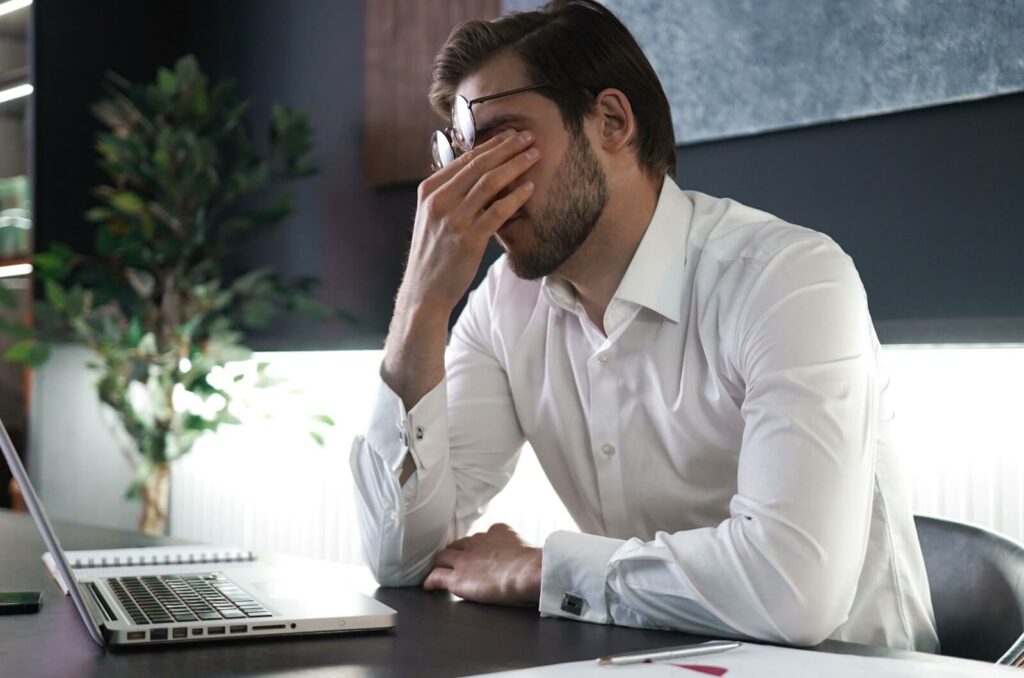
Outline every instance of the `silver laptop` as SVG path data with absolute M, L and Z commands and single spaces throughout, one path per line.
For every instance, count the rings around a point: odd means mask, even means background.
M 262 564 L 140 566 L 102 569 L 95 574 L 75 575 L 4 426 L 0 420 L 0 447 L 72 600 L 92 639 L 103 647 L 245 639 L 266 636 L 338 633 L 392 628 L 396 623 L 396 611 L 362 593 L 347 589 L 339 577 L 301 568 L 273 567 Z

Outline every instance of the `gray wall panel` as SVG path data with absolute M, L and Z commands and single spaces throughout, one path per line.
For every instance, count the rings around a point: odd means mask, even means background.
M 630 28 L 660 77 L 672 106 L 676 140 L 681 144 L 737 136 L 974 99 L 1024 90 L 1024 2 L 1015 0 L 610 0 L 605 3 Z M 531 9 L 541 4 L 534 0 L 503 0 L 504 11 Z

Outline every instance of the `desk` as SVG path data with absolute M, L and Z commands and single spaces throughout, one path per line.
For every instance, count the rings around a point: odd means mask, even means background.
M 375 597 L 398 611 L 398 627 L 390 632 L 317 637 L 213 643 L 104 652 L 90 640 L 69 598 L 64 597 L 39 558 L 45 547 L 29 515 L 0 509 L 0 590 L 42 590 L 45 599 L 41 612 L 33 615 L 0 616 L 0 675 L 7 677 L 167 676 L 208 677 L 294 674 L 305 676 L 338 676 L 355 678 L 456 676 L 592 658 L 603 655 L 697 642 L 705 639 L 675 632 L 639 630 L 540 617 L 535 608 L 506 608 L 458 601 L 446 593 L 428 593 L 415 588 L 376 590 Z M 120 548 L 181 542 L 108 529 L 58 523 L 54 526 L 65 549 Z M 911 657 L 942 663 L 962 660 L 827 641 L 818 650 L 892 657 Z

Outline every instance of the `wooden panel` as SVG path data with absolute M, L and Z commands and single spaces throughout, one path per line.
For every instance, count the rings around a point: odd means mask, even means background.
M 375 186 L 414 183 L 426 176 L 430 168 L 429 137 L 443 123 L 430 108 L 427 96 L 435 56 L 456 24 L 474 18 L 495 18 L 500 12 L 500 0 L 366 0 L 366 71 L 364 113 L 364 167 L 368 185 Z

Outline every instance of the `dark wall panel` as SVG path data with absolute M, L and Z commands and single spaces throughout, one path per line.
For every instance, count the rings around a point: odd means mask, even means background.
M 415 186 L 378 190 L 368 188 L 363 175 L 362 151 L 364 79 L 364 3 L 360 0 L 285 2 L 278 0 L 195 0 L 190 6 L 196 52 L 212 72 L 237 80 L 241 92 L 253 100 L 254 130 L 265 131 L 271 106 L 275 102 L 310 111 L 319 173 L 297 185 L 297 213 L 286 226 L 249 246 L 239 259 L 250 266 L 273 264 L 288 275 L 316 275 L 323 280 L 318 296 L 322 301 L 343 307 L 356 317 L 355 325 L 331 325 L 293 319 L 252 342 L 259 348 L 289 349 L 354 347 L 380 348 L 390 316 L 392 301 L 400 279 L 415 208 Z M 421 146 L 425 163 L 428 145 L 426 139 Z
M 154 77 L 156 67 L 172 62 L 181 50 L 182 39 L 188 32 L 187 15 L 179 3 L 135 2 L 128 0 L 43 0 L 33 4 L 34 37 L 32 47 L 34 87 L 34 176 L 35 246 L 38 251 L 56 240 L 81 248 L 92 246 L 92 227 L 81 217 L 94 203 L 89 190 L 103 180 L 92 144 L 99 125 L 90 112 L 90 106 L 104 95 L 104 76 L 110 69 L 131 80 Z

